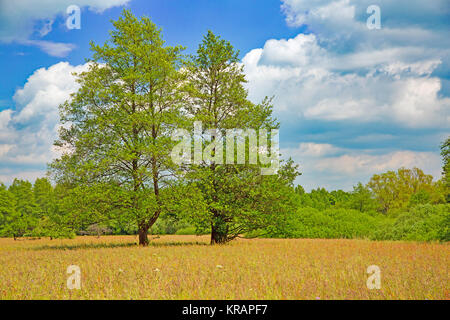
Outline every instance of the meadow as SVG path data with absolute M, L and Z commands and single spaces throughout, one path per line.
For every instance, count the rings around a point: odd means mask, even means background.
M 148 248 L 137 247 L 135 236 L 111 236 L 95 237 L 85 236 L 74 239 L 56 240 L 43 239 L 27 240 L 0 239 L 0 299 L 314 299 L 449 299 L 449 244 L 355 240 L 285 239 L 240 239 L 225 245 L 209 246 L 209 236 L 163 236 L 152 239 Z M 369 276 L 366 272 L 369 265 L 378 265 L 381 271 L 381 289 L 368 290 L 366 283 Z M 81 269 L 81 290 L 67 288 L 67 267 L 75 264 Z

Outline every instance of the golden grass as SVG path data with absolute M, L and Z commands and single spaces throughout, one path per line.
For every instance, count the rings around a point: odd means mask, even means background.
M 443 244 L 400 242 L 374 242 L 361 240 L 257 239 L 236 241 L 224 246 L 208 246 L 208 237 L 184 236 L 166 236 L 153 240 L 149 248 L 140 248 L 134 245 L 136 238 L 131 236 L 106 236 L 98 239 L 94 237 L 81 237 L 71 240 L 26 240 L 0 239 L 0 299 L 449 299 L 449 245 Z M 369 265 L 378 265 L 381 270 L 381 290 L 369 290 L 366 285 L 367 276 L 366 271 Z M 66 272 L 69 265 L 78 265 L 81 269 L 81 290 L 69 290 L 66 284 L 68 276 Z

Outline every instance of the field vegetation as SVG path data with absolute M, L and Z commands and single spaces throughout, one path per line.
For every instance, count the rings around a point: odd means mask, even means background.
M 151 240 L 147 248 L 137 246 L 137 236 L 86 236 L 63 240 L 26 240 L 0 239 L 0 299 L 314 299 L 450 299 L 449 261 L 450 250 L 447 244 L 356 240 L 282 239 L 240 239 L 223 246 L 209 246 L 209 236 L 162 236 Z M 69 265 L 79 265 L 81 272 L 81 290 L 69 290 L 66 285 L 68 276 L 67 269 Z M 378 265 L 381 272 L 381 289 L 369 290 L 366 283 L 369 276 L 366 272 L 369 265 Z

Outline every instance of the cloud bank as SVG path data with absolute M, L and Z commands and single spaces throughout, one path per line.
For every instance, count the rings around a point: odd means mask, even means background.
M 266 41 L 264 47 L 250 51 L 243 59 L 251 99 L 257 101 L 268 95 L 275 95 L 275 114 L 282 122 L 281 145 L 285 147 L 285 153 L 304 165 L 304 175 L 297 180 L 308 189 L 327 185 L 331 188 L 347 187 L 382 170 L 416 166 L 424 168 L 438 177 L 441 171 L 437 145 L 449 134 L 450 120 L 450 101 L 447 78 L 450 73 L 449 3 L 445 1 L 428 2 L 416 1 L 379 1 L 382 26 L 380 30 L 368 30 L 366 20 L 370 16 L 366 11 L 372 1 L 324 1 L 284 0 L 282 6 L 288 24 L 293 27 L 306 27 L 307 32 L 290 39 L 273 39 Z M 327 149 L 340 150 L 341 155 L 333 157 L 326 155 L 311 156 L 311 150 L 305 153 L 306 145 L 314 150 Z
M 92 11 L 100 13 L 110 8 L 127 4 L 130 0 L 47 0 L 43 1 L 27 0 L 14 1 L 4 0 L 0 0 L 0 42 L 7 43 L 15 42 L 21 44 L 35 46 L 52 56 L 59 57 L 65 57 L 69 52 L 75 48 L 74 44 L 46 41 L 39 39 L 32 39 L 34 33 L 39 37 L 43 37 L 52 31 L 53 26 L 56 17 L 65 15 L 67 7 L 71 5 L 76 5 L 81 8 L 86 7 Z
M 78 86 L 72 73 L 79 73 L 87 70 L 87 65 L 72 66 L 66 62 L 61 62 L 48 68 L 42 68 L 35 71 L 27 80 L 26 84 L 15 92 L 14 98 L 16 109 L 7 109 L 0 112 L 0 181 L 9 184 L 15 177 L 33 179 L 45 175 L 47 163 L 59 155 L 53 148 L 53 142 L 56 138 L 59 124 L 59 115 L 58 106 L 69 98 L 71 93 L 77 91 Z

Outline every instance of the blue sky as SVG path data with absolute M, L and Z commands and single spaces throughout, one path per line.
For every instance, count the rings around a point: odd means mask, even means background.
M 101 43 L 107 39 L 111 19 L 116 19 L 124 8 L 129 8 L 136 16 L 147 15 L 161 28 L 168 45 L 185 45 L 187 53 L 193 53 L 209 28 L 228 40 L 239 50 L 246 74 L 250 99 L 256 102 L 275 94 L 275 115 L 281 122 L 280 144 L 284 158 L 290 156 L 300 164 L 303 175 L 296 181 L 309 189 L 322 186 L 332 189 L 342 188 L 348 190 L 359 181 L 366 182 L 372 174 L 399 168 L 418 166 L 439 179 L 440 169 L 439 144 L 449 135 L 450 113 L 450 4 L 445 0 L 425 1 L 377 1 L 381 15 L 381 29 L 368 29 L 366 22 L 370 15 L 366 12 L 372 1 L 330 0 L 272 0 L 268 1 L 248 0 L 79 0 L 13 1 L 0 0 L 0 138 L 0 181 L 9 184 L 15 176 L 32 180 L 45 174 L 46 164 L 59 154 L 52 147 L 58 125 L 58 105 L 77 89 L 71 72 L 85 70 L 85 58 L 90 57 L 89 41 Z M 67 7 L 73 4 L 81 6 L 81 30 L 68 30 L 65 24 Z

